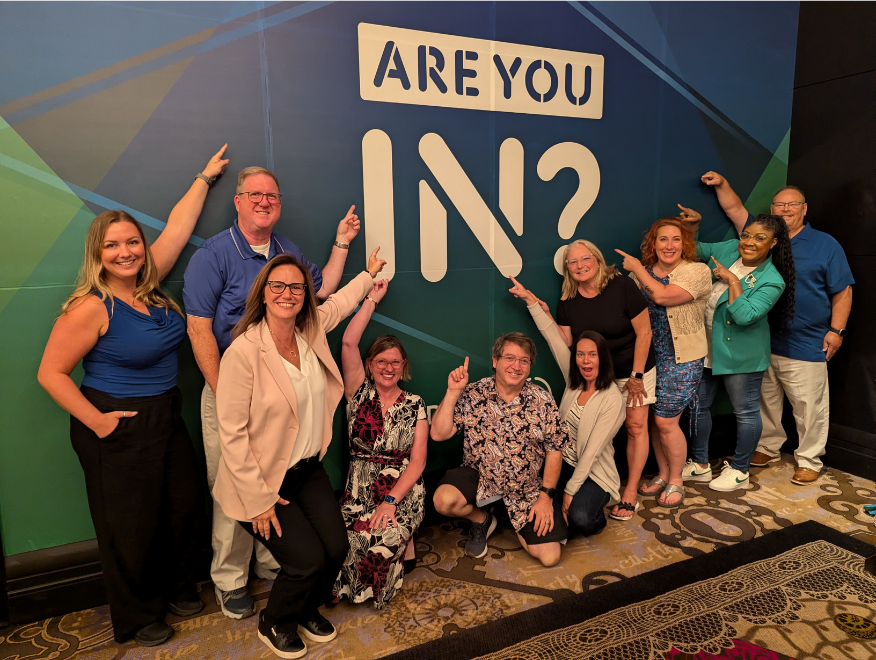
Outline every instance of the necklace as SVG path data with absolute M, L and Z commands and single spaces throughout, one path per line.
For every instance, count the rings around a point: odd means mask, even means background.
M 270 333 L 276 342 L 278 342 L 283 348 L 289 352 L 290 356 L 294 359 L 298 357 L 298 353 L 294 352 L 291 348 L 287 347 L 273 332 L 269 324 L 268 327 Z M 293 337 L 294 339 L 294 334 Z
M 384 411 L 391 407 L 396 402 L 402 391 L 398 386 L 396 386 L 397 392 L 394 396 L 388 398 L 390 403 L 384 404 L 379 392 L 378 392 L 378 399 L 380 400 L 381 406 L 382 411 Z

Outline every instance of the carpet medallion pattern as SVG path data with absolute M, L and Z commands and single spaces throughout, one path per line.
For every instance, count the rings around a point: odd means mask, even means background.
M 632 522 L 611 521 L 598 536 L 570 539 L 557 566 L 544 568 L 525 553 L 510 528 L 500 529 L 489 540 L 489 551 L 482 560 L 464 556 L 468 527 L 463 521 L 449 521 L 421 528 L 416 535 L 417 569 L 405 576 L 402 589 L 383 611 L 345 601 L 323 612 L 340 631 L 332 644 L 310 644 L 307 659 L 371 660 L 526 611 L 616 583 L 812 520 L 876 545 L 873 517 L 863 514 L 861 504 L 876 502 L 876 483 L 827 469 L 815 484 L 800 487 L 789 482 L 796 466 L 787 458 L 762 470 L 753 469 L 749 488 L 729 493 L 714 493 L 704 484 L 688 485 L 684 503 L 676 510 L 662 509 L 653 498 L 644 498 Z M 842 562 L 831 568 L 816 556 L 786 558 L 787 562 L 802 562 L 799 573 L 773 566 L 774 574 L 761 585 L 749 572 L 711 582 L 714 593 L 701 595 L 705 603 L 718 593 L 733 601 L 704 613 L 679 599 L 660 598 L 647 613 L 648 621 L 665 623 L 655 638 L 632 626 L 627 640 L 601 639 L 599 628 L 587 628 L 587 642 L 613 649 L 629 643 L 629 655 L 604 655 L 608 658 L 642 658 L 659 651 L 661 657 L 705 659 L 726 642 L 758 644 L 762 639 L 741 632 L 771 630 L 769 639 L 788 638 L 789 643 L 759 645 L 765 649 L 785 650 L 786 655 L 759 655 L 746 651 L 725 657 L 782 658 L 876 658 L 876 645 L 862 655 L 836 653 L 832 645 L 841 639 L 856 644 L 876 644 L 848 633 L 833 618 L 842 613 L 873 620 L 873 584 Z M 0 631 L 0 660 L 178 660 L 208 658 L 272 658 L 271 652 L 257 639 L 255 618 L 235 621 L 221 615 L 209 582 L 200 587 L 206 609 L 190 619 L 167 617 L 177 633 L 167 644 L 151 649 L 113 642 L 106 606 Z M 808 621 L 813 644 L 826 652 L 791 653 L 802 621 Z M 267 599 L 271 583 L 254 579 L 250 586 L 259 610 Z M 687 631 L 684 621 L 700 616 L 697 631 Z
M 746 645 L 766 651 L 773 648 L 792 649 L 797 653 L 791 656 L 772 653 L 768 656 L 742 654 L 734 657 L 768 657 L 871 658 L 874 650 L 872 644 L 852 642 L 846 635 L 836 635 L 835 627 L 825 624 L 834 618 L 838 600 L 847 610 L 844 622 L 858 622 L 876 600 L 876 578 L 863 571 L 863 560 L 859 555 L 818 540 L 773 558 L 746 565 L 727 574 L 672 591 L 654 599 L 616 610 L 574 626 L 544 634 L 496 653 L 482 656 L 483 660 L 574 660 L 580 658 L 611 658 L 619 660 L 643 660 L 687 657 L 732 657 L 723 655 L 729 649 L 742 650 Z M 738 639 L 756 640 L 757 647 Z

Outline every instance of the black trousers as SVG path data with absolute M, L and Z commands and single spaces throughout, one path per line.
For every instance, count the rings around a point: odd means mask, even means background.
M 300 463 L 287 471 L 278 494 L 290 504 L 274 506 L 282 531 L 282 536 L 278 536 L 272 526 L 270 539 L 266 540 L 254 532 L 252 523 L 240 522 L 247 532 L 262 541 L 280 565 L 280 570 L 272 588 L 265 610 L 265 620 L 268 625 L 295 626 L 300 615 L 307 615 L 326 603 L 349 548 L 347 533 L 338 503 L 329 478 L 321 463 L 315 457 L 305 462 Z
M 84 471 L 89 506 L 98 542 L 115 639 L 118 643 L 128 640 L 140 629 L 165 617 L 166 603 L 193 589 L 198 546 L 197 539 L 204 513 L 204 492 L 195 454 L 181 415 L 181 393 L 176 387 L 158 396 L 118 399 L 84 386 L 81 392 L 102 412 L 121 410 L 137 411 L 137 415 L 120 419 L 118 426 L 110 435 L 102 439 L 77 419 L 71 416 L 71 440 Z

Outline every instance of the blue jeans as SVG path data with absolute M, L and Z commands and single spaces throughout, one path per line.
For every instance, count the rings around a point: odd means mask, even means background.
M 574 496 L 570 505 L 568 514 L 570 531 L 574 530 L 579 532 L 584 536 L 589 536 L 598 532 L 605 527 L 607 523 L 604 509 L 610 499 L 610 495 L 594 481 L 588 477 Z M 557 496 L 562 498 L 564 493 L 559 490 Z
M 711 369 L 705 368 L 698 389 L 699 407 L 695 432 L 691 436 L 690 443 L 691 457 L 696 463 L 705 464 L 709 462 L 708 442 L 712 427 L 710 407 L 713 402 L 717 391 L 719 379 L 722 379 L 726 390 L 732 403 L 737 424 L 737 439 L 735 455 L 730 467 L 744 472 L 748 472 L 752 455 L 755 451 L 762 432 L 762 421 L 759 400 L 759 396 L 764 372 L 759 372 L 714 376 Z

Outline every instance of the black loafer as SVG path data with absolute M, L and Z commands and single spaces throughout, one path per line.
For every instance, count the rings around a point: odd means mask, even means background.
M 262 641 L 270 648 L 273 653 L 282 658 L 290 659 L 294 659 L 302 657 L 307 653 L 307 647 L 296 631 L 281 631 L 277 630 L 276 626 L 269 626 L 265 623 L 264 614 L 263 610 L 259 616 L 258 637 Z
M 173 628 L 164 622 L 159 621 L 151 624 L 141 629 L 135 634 L 134 639 L 138 645 L 148 647 L 162 644 L 171 638 L 174 632 Z
M 330 622 L 317 611 L 315 609 L 313 612 L 299 619 L 299 623 L 298 630 L 311 640 L 319 642 L 327 642 L 335 639 L 337 635 L 337 631 L 331 622 Z

